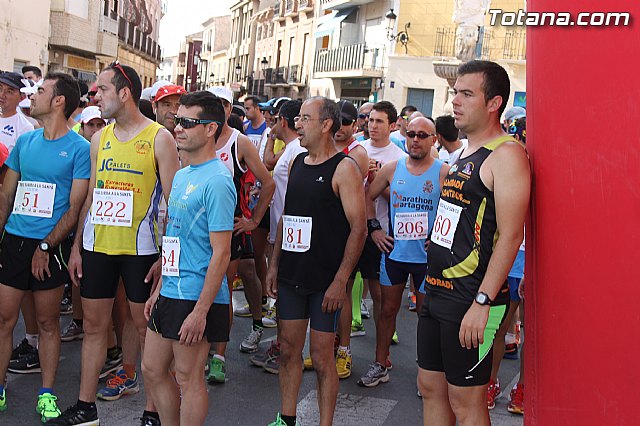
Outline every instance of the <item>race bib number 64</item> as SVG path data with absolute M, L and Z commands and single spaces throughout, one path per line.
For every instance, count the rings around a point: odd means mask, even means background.
M 310 217 L 283 215 L 282 218 L 283 222 L 282 249 L 287 251 L 296 252 L 305 252 L 310 249 L 312 225 L 312 218 Z
M 179 276 L 180 246 L 180 242 L 179 237 L 171 237 L 163 236 L 162 241 L 163 241 L 162 248 L 162 275 L 167 276 Z
M 453 204 L 443 200 L 440 200 L 438 207 L 437 214 L 434 224 L 431 239 L 432 242 L 448 249 L 451 250 L 455 234 L 462 210 L 462 207 Z

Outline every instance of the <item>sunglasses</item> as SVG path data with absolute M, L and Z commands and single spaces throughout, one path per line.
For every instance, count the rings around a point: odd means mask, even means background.
M 417 136 L 420 139 L 426 139 L 430 137 L 435 136 L 435 134 L 431 134 L 424 132 L 420 132 L 408 131 L 407 133 L 407 137 L 411 139 L 413 139 Z
M 133 88 L 133 85 L 131 80 L 119 62 L 120 61 L 115 61 L 109 65 L 111 66 L 109 67 L 119 70 L 128 82 L 131 89 Z
M 343 126 L 352 125 L 354 122 L 355 121 L 350 119 L 344 118 L 343 119 L 342 117 L 341 122 Z
M 358 118 L 361 119 L 368 119 L 370 115 L 371 114 L 358 114 Z
M 200 124 L 216 123 L 217 125 L 221 125 L 221 123 L 217 121 L 213 120 L 197 119 L 186 117 L 173 116 L 174 125 L 176 126 L 180 125 L 184 129 L 190 129 Z

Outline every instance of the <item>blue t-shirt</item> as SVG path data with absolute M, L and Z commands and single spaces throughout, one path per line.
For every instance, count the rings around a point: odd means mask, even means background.
M 406 140 L 404 136 L 403 137 L 400 131 L 395 131 L 390 134 L 390 141 L 403 150 L 403 152 L 407 152 L 406 144 Z
M 236 204 L 236 194 L 231 175 L 226 166 L 217 158 L 201 164 L 189 166 L 178 171 L 174 178 L 168 204 L 167 237 L 178 237 L 180 242 L 179 277 L 163 275 L 163 281 L 160 294 L 169 298 L 197 301 L 204 285 L 205 278 L 213 252 L 210 242 L 210 232 L 232 231 L 234 224 L 234 212 Z M 230 297 L 225 274 L 220 288 L 213 303 L 230 304 Z
M 510 277 L 522 279 L 524 275 L 525 259 L 525 250 L 519 250 L 513 265 L 508 275 Z
M 47 140 L 44 136 L 44 129 L 41 128 L 21 135 L 5 164 L 14 171 L 20 174 L 20 180 L 56 184 L 52 218 L 37 217 L 12 213 L 9 217 L 5 228 L 7 232 L 22 237 L 43 240 L 53 229 L 60 219 L 67 211 L 70 205 L 69 200 L 73 179 L 89 179 L 91 166 L 90 153 L 90 142 L 71 130 L 64 136 L 55 140 Z

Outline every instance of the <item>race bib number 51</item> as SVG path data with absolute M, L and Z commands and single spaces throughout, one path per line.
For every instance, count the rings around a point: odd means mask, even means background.
M 164 236 L 162 239 L 163 242 L 162 247 L 162 275 L 167 276 L 179 276 L 180 244 L 179 237 L 168 237 Z
M 129 190 L 101 189 L 96 188 L 93 191 L 93 199 L 91 213 L 91 220 L 93 224 L 112 226 L 132 227 L 133 205 L 133 191 Z
M 13 209 L 13 213 L 22 215 L 46 218 L 51 218 L 53 213 L 54 203 L 55 198 L 56 184 L 30 181 L 19 181 L 17 186 Z
M 437 215 L 434 224 L 431 239 L 432 242 L 448 249 L 451 250 L 456 229 L 461 215 L 462 207 L 455 205 L 441 199 L 438 206 Z
M 283 223 L 282 249 L 287 251 L 296 252 L 305 252 L 310 250 L 312 226 L 312 218 L 310 217 L 282 215 Z

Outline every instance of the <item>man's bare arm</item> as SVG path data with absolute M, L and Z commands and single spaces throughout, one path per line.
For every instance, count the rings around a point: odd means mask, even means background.
M 165 129 L 160 129 L 156 135 L 155 140 L 155 157 L 162 187 L 165 199 L 168 202 L 170 192 L 174 176 L 180 167 L 180 163 L 175 141 L 169 132 Z
M 73 179 L 71 189 L 69 201 L 69 208 L 57 223 L 53 229 L 44 239 L 53 247 L 56 247 L 76 229 L 79 218 L 80 212 L 86 198 L 89 185 L 89 179 Z
M 8 167 L 6 173 L 0 192 L 0 236 L 4 230 L 8 218 L 11 213 L 17 188 L 18 182 L 20 178 L 20 174 L 9 168 Z

